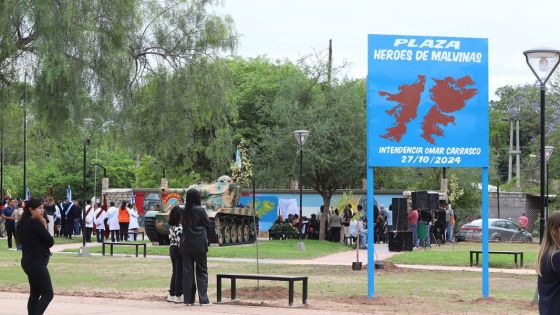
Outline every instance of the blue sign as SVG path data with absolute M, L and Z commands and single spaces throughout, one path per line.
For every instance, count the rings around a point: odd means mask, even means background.
M 415 167 L 487 167 L 489 163 L 488 77 L 488 50 L 487 39 L 424 36 L 368 35 L 368 46 L 367 112 L 368 152 L 368 166 Z

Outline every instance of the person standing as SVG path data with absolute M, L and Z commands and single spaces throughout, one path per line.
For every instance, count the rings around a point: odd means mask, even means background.
M 97 208 L 94 214 L 94 221 L 96 229 L 96 234 L 97 242 L 99 243 L 103 243 L 104 241 L 105 227 L 105 221 L 107 218 L 107 213 L 100 204 L 97 204 Z
M 128 207 L 129 214 L 130 216 L 130 220 L 128 228 L 129 231 L 132 231 L 132 236 L 134 241 L 138 240 L 137 239 L 137 233 L 139 228 L 138 217 L 139 216 L 137 211 L 136 208 L 135 204 L 129 204 Z M 131 236 L 129 234 L 129 240 Z
M 66 208 L 64 209 L 64 213 L 63 217 L 65 218 L 64 231 L 65 238 L 72 239 L 73 232 L 74 226 L 74 215 L 73 217 L 74 212 L 73 211 L 74 203 L 70 202 L 68 202 Z
M 122 201 L 120 208 L 118 210 L 118 219 L 120 232 L 119 236 L 121 241 L 128 241 L 128 229 L 130 221 L 130 215 L 129 210 L 128 210 L 126 201 Z
M 408 231 L 411 231 L 413 236 L 413 247 L 417 247 L 417 236 L 418 216 L 418 211 L 415 209 L 411 209 L 411 210 L 408 215 L 407 220 L 408 218 Z
M 526 217 L 526 213 L 522 213 L 518 220 L 518 223 L 520 227 L 526 230 L 528 229 L 528 224 L 529 220 L 527 216 Z
M 179 206 L 174 206 L 170 211 L 168 223 L 169 225 L 169 241 L 170 239 L 169 253 L 172 264 L 172 274 L 170 284 L 169 294 L 167 298 L 167 302 L 182 303 L 184 302 L 183 293 L 183 287 L 182 283 L 183 279 L 182 268 L 182 258 L 179 249 L 182 233 L 182 227 L 180 223 L 181 217 L 181 210 Z M 190 300 L 194 301 L 194 294 Z
M 329 222 L 330 230 L 331 238 L 330 236 L 331 241 L 336 242 L 340 242 L 340 234 L 342 223 L 342 219 L 339 215 L 339 210 L 335 209 L 333 214 L 329 217 Z
M 452 242 L 453 240 L 453 228 L 454 212 L 452 208 L 451 209 L 451 204 L 447 204 L 446 207 L 446 242 Z
M 541 245 L 538 252 L 536 263 L 536 269 L 538 276 L 537 285 L 539 300 L 539 311 L 541 315 L 551 315 L 560 314 L 560 211 L 550 215 L 546 222 L 546 226 Z
M 12 239 L 15 235 L 15 231 L 16 227 L 14 214 L 15 210 L 15 200 L 11 198 L 8 201 L 8 206 L 3 209 L 1 216 L 5 221 L 5 228 L 7 233 L 8 247 L 10 250 L 12 247 Z
M 181 216 L 181 223 L 183 232 L 179 249 L 182 257 L 183 275 L 183 292 L 189 293 L 193 291 L 193 284 L 195 278 L 198 291 L 199 302 L 202 306 L 211 304 L 207 294 L 208 282 L 207 259 L 208 245 L 207 234 L 210 228 L 210 221 L 205 210 L 201 205 L 201 199 L 200 192 L 195 189 L 189 189 L 186 194 L 186 198 L 185 207 Z M 183 294 L 185 304 L 194 304 L 194 297 L 190 294 Z M 194 268 L 196 268 L 196 278 L 195 275 Z
M 74 204 L 71 210 L 72 210 L 73 224 L 73 235 L 80 235 L 82 230 L 82 221 L 83 217 L 82 217 L 84 213 L 82 212 L 83 210 L 80 204 L 79 200 L 75 199 Z M 82 235 L 83 238 L 86 235 Z
M 62 237 L 61 228 L 61 220 L 62 216 L 61 211 L 60 202 L 56 203 L 55 202 L 54 208 L 55 206 L 54 219 L 54 236 L 60 237 L 61 235 Z
M 54 236 L 54 229 L 55 219 L 54 215 L 56 211 L 55 202 L 53 197 L 49 197 L 47 201 L 47 203 L 45 207 L 45 212 L 48 218 L 48 230 L 51 235 Z
M 26 204 L 22 217 L 17 226 L 16 237 L 23 247 L 22 252 L 21 265 L 28 278 L 30 289 L 30 293 L 27 305 L 28 314 L 43 314 L 46 309 L 53 298 L 53 290 L 49 272 L 47 268 L 51 253 L 49 248 L 54 245 L 54 240 L 47 230 L 47 223 L 44 217 L 44 207 L 40 199 L 32 198 Z
M 86 242 L 91 242 L 91 236 L 93 231 L 94 225 L 94 218 L 95 212 L 90 200 L 86 200 L 85 217 L 85 234 Z
M 108 223 L 110 232 L 111 242 L 119 241 L 119 232 L 120 228 L 118 219 L 119 211 L 114 202 L 110 202 L 110 206 L 107 212 Z

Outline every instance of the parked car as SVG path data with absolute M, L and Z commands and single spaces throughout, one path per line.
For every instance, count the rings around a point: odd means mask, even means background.
M 531 234 L 527 231 L 523 229 L 516 224 L 509 220 L 503 219 L 488 219 L 489 229 L 489 241 L 506 241 L 529 242 L 533 241 Z M 468 240 L 481 241 L 482 239 L 482 219 L 477 219 L 462 226 L 460 231 L 456 236 L 458 241 Z

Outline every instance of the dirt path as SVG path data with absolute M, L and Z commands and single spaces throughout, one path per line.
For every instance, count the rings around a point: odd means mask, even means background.
M 349 315 L 355 315 L 361 313 L 334 311 L 316 310 L 304 307 L 274 307 L 228 304 L 216 304 L 209 306 L 202 307 L 198 305 L 190 306 L 179 304 L 174 304 L 162 301 L 146 301 L 74 296 L 63 296 L 57 295 L 49 306 L 45 314 L 68 315 L 82 314 L 83 315 L 94 314 L 98 315 L 107 314 L 130 314 L 139 315 L 168 314 L 182 314 L 186 313 L 203 314 L 234 314 L 243 315 L 266 314 L 278 314 L 295 315 L 299 314 L 314 315 L 332 314 Z M 26 313 L 27 294 L 17 293 L 3 292 L 0 295 L 0 314 L 7 315 L 18 315 Z

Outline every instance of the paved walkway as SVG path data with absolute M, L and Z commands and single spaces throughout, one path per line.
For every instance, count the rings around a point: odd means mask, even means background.
M 306 265 L 324 265 L 351 266 L 352 262 L 356 261 L 356 250 L 346 251 L 311 259 L 302 259 L 298 260 L 288 259 L 259 259 L 259 263 L 266 264 Z M 443 266 L 437 265 L 418 265 L 396 264 L 398 268 L 435 271 L 468 272 L 482 272 L 482 267 Z M 389 252 L 387 244 L 376 244 L 375 249 L 375 260 L 386 260 L 399 252 Z M 532 269 L 512 269 L 490 268 L 488 272 L 495 273 L 500 273 L 526 275 L 536 275 L 536 271 Z M 252 263 L 256 263 L 256 258 L 230 258 L 208 257 L 209 261 L 231 262 Z M 66 249 L 77 249 L 81 247 L 81 243 L 66 244 L 56 245 L 51 248 L 51 252 L 61 252 Z M 365 267 L 368 262 L 367 254 L 367 250 L 359 250 L 358 257 Z M 168 256 L 154 255 L 149 255 L 147 259 L 168 259 Z M 100 243 L 88 243 L 88 247 L 100 246 Z M 115 254 L 115 256 L 129 257 L 134 255 L 129 255 Z M 94 256 L 98 256 L 102 254 L 91 254 Z
M 81 315 L 126 314 L 143 315 L 164 314 L 169 315 L 190 313 L 199 314 L 232 314 L 243 315 L 266 314 L 277 314 L 296 315 L 300 314 L 311 315 L 322 315 L 326 314 L 347 315 L 355 315 L 359 313 L 319 310 L 301 306 L 291 307 L 274 307 L 252 306 L 229 304 L 215 304 L 208 306 L 202 307 L 198 305 L 188 306 L 181 304 L 174 304 L 163 301 L 149 301 L 85 297 L 75 296 L 62 296 L 56 295 L 44 314 L 68 315 L 83 314 Z M 27 294 L 19 293 L 2 292 L 0 295 L 0 314 L 5 315 L 20 315 L 26 313 Z

